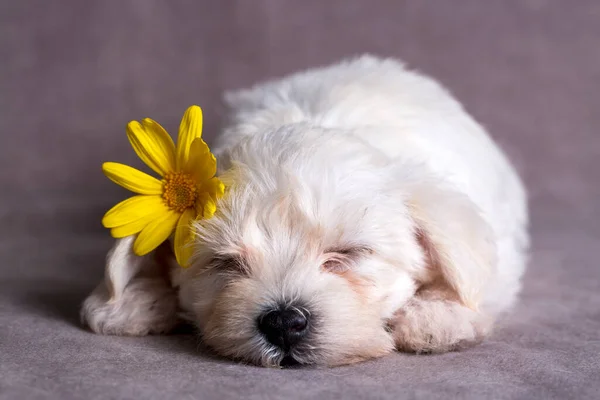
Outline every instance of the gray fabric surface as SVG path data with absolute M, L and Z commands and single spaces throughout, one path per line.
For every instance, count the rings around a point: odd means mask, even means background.
M 457 2 L 329 1 L 7 1 L 0 1 L 0 395 L 1 399 L 92 398 L 251 398 L 325 399 L 344 398 L 408 399 L 413 398 L 582 399 L 600 398 L 600 280 L 599 276 L 600 216 L 600 3 L 594 0 L 562 1 L 463 1 Z M 103 256 L 112 241 L 100 225 L 101 214 L 125 194 L 100 174 L 101 161 L 112 160 L 140 165 L 125 138 L 124 123 L 150 115 L 174 131 L 185 108 L 194 102 L 205 108 L 205 133 L 209 138 L 217 132 L 220 112 L 219 97 L 223 89 L 242 87 L 256 81 L 365 51 L 401 57 L 411 65 L 440 79 L 494 135 L 518 165 L 531 192 L 533 248 L 521 303 L 485 344 L 464 352 L 432 356 L 395 355 L 353 366 L 331 369 L 268 370 L 210 357 L 190 334 L 138 338 L 96 336 L 78 326 L 78 305 L 102 276 Z

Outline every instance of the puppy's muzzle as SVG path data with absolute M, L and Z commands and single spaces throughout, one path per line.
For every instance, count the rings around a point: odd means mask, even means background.
M 258 329 L 270 343 L 278 347 L 287 352 L 295 345 L 299 343 L 307 334 L 309 330 L 309 313 L 303 308 L 294 307 L 292 308 L 282 308 L 266 312 L 259 316 L 258 321 Z

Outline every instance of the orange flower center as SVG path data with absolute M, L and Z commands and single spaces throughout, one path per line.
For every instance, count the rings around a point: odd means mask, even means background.
M 163 195 L 162 196 L 167 205 L 174 210 L 181 213 L 188 208 L 194 207 L 197 196 L 196 182 L 188 175 L 180 172 L 169 172 L 164 177 Z

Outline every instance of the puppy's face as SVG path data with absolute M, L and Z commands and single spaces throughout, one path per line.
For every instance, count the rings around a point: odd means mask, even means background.
M 329 158 L 340 156 L 335 171 L 327 170 L 318 153 L 305 157 L 312 161 L 309 167 L 273 157 L 278 165 L 264 165 L 265 160 L 252 166 L 252 160 L 234 164 L 224 176 L 230 191 L 221 202 L 216 216 L 197 225 L 197 252 L 191 272 L 194 312 L 205 342 L 222 355 L 268 366 L 275 366 L 289 363 L 339 365 L 386 354 L 393 349 L 393 341 L 385 321 L 416 291 L 410 269 L 422 261 L 406 209 L 401 201 L 386 194 L 387 178 L 383 166 L 375 167 L 370 156 L 354 152 L 354 158 L 328 153 Z

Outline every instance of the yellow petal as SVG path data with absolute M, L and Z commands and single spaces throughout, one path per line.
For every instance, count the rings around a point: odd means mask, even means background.
M 213 178 L 202 184 L 199 189 L 199 193 L 206 192 L 210 194 L 210 195 L 215 201 L 221 198 L 224 194 L 225 190 L 225 186 L 221 180 L 217 177 L 213 177 Z
M 168 213 L 169 209 L 167 205 L 163 203 L 147 210 L 147 212 L 136 219 L 119 226 L 112 227 L 111 234 L 114 238 L 121 238 L 137 234 L 151 222 Z M 157 196 L 153 196 L 151 197 L 160 198 Z M 147 198 L 151 196 L 143 196 Z
M 133 248 L 134 253 L 139 256 L 145 255 L 155 249 L 169 237 L 175 228 L 180 215 L 177 211 L 170 210 L 158 216 L 145 226 L 138 235 L 134 243 Z
M 215 213 L 217 208 L 216 209 L 216 204 L 214 200 L 210 199 L 205 203 L 203 211 L 203 218 L 207 219 L 212 217 Z
M 185 172 L 190 173 L 199 184 L 212 178 L 216 172 L 216 159 L 209 149 L 206 143 L 201 138 L 197 138 L 191 143 L 188 161 L 185 168 Z
M 194 219 L 196 215 L 196 211 L 190 207 L 184 211 L 180 218 L 176 229 L 174 241 L 174 248 L 177 261 L 179 265 L 185 268 L 189 265 L 189 260 L 193 253 L 192 240 L 191 242 L 192 234 L 191 223 Z
M 179 129 L 176 153 L 176 162 L 178 171 L 182 170 L 187 164 L 189 156 L 190 147 L 195 138 L 201 138 L 203 117 L 201 108 L 195 105 L 193 105 L 186 110 L 182 119 Z
M 216 202 L 208 192 L 204 192 L 199 194 L 196 207 L 198 213 L 198 217 L 203 219 L 207 219 L 212 217 L 216 211 Z
M 105 162 L 102 167 L 104 174 L 111 180 L 117 184 L 129 190 L 140 194 L 153 195 L 162 194 L 162 184 L 160 181 L 153 177 L 136 169 L 123 164 L 111 162 Z
M 168 209 L 161 196 L 153 195 L 138 195 L 129 198 L 119 203 L 110 209 L 104 216 L 102 220 L 103 227 L 112 228 L 130 223 L 138 220 L 149 214 L 154 214 L 158 211 L 162 211 Z
M 175 147 L 173 141 L 164 128 L 154 121 L 146 117 L 141 124 L 137 121 L 131 121 L 127 126 L 127 136 L 133 148 L 140 159 L 153 170 L 162 176 L 170 171 L 174 171 L 175 165 Z
M 110 233 L 113 238 L 122 238 L 130 236 L 138 233 L 144 228 L 153 220 L 157 217 L 154 215 L 147 215 L 139 219 L 130 223 L 112 228 L 111 227 Z

